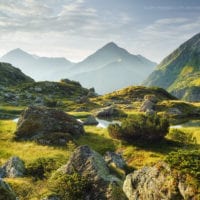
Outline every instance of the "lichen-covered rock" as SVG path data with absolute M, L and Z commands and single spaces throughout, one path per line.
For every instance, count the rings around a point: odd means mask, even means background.
M 107 164 L 107 165 L 111 165 L 111 164 L 117 167 L 117 168 L 124 169 L 126 165 L 126 164 L 122 156 L 121 155 L 114 152 L 109 152 L 109 151 L 105 153 L 104 158 L 104 159 Z
M 25 173 L 25 168 L 24 163 L 19 157 L 13 156 L 15 157 L 12 157 L 1 167 L 0 172 L 0 177 L 3 178 L 8 177 L 10 178 L 23 177 Z
M 90 116 L 82 123 L 85 125 L 97 125 L 98 123 L 98 122 L 95 118 L 95 117 L 91 115 L 92 116 Z
M 37 107 L 31 106 L 26 109 L 21 115 L 17 124 L 17 128 L 15 132 L 16 138 L 21 139 L 34 140 L 39 141 L 41 137 L 44 141 L 46 135 L 48 137 L 49 134 L 57 133 L 66 133 L 66 135 L 67 139 L 68 138 L 70 134 L 72 137 L 78 137 L 84 133 L 83 125 L 74 118 L 73 116 L 69 115 L 62 111 L 54 109 L 52 109 L 44 107 Z M 63 138 L 63 134 L 62 135 Z
M 141 199 L 148 200 L 172 200 L 176 199 L 185 200 L 190 200 L 188 199 L 194 200 L 198 199 L 197 195 L 194 188 L 183 178 L 173 173 L 173 172 L 167 164 L 163 162 L 161 162 L 152 167 L 145 167 L 132 173 L 127 175 L 123 185 L 123 190 L 128 198 L 130 200 L 137 200 Z
M 145 112 L 153 113 L 155 111 L 155 107 L 157 100 L 155 96 L 156 95 L 147 95 L 145 96 L 144 97 L 144 101 L 141 106 L 140 109 L 140 111 Z
M 9 185 L 4 181 L 0 178 L 0 200 L 15 200 L 17 199 L 15 194 Z
M 101 118 L 116 117 L 126 117 L 127 115 L 122 111 L 118 109 L 113 106 L 108 106 L 110 107 L 106 107 L 99 110 L 96 114 L 97 117 Z
M 87 194 L 87 198 L 85 199 L 91 200 L 96 199 L 100 200 L 113 199 L 113 188 L 120 190 L 120 186 L 121 182 L 118 178 L 113 175 L 111 175 L 107 166 L 102 156 L 98 153 L 94 151 L 87 146 L 79 146 L 75 151 L 71 157 L 66 165 L 61 167 L 58 171 L 63 173 L 64 174 L 72 174 L 76 172 L 82 176 L 86 177 L 92 184 L 92 187 L 89 194 Z M 121 198 L 118 199 L 123 199 L 125 198 L 123 193 L 121 189 L 120 195 L 121 193 Z

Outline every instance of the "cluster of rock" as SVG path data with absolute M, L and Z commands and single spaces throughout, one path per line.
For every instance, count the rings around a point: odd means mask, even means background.
M 25 174 L 25 169 L 24 162 L 18 157 L 11 157 L 4 165 L 0 167 L 0 199 L 4 200 L 16 200 L 16 196 L 14 192 L 10 186 L 9 185 L 9 184 L 4 181 L 3 178 L 12 178 L 23 177 Z
M 59 106 L 63 104 L 63 100 L 67 99 L 75 102 L 77 100 L 77 96 L 79 96 L 79 100 L 83 103 L 87 102 L 90 97 L 92 97 L 96 96 L 96 94 L 94 90 L 94 88 L 88 89 L 82 87 L 79 82 L 71 81 L 67 79 L 66 79 L 59 82 L 51 82 L 47 81 L 39 82 L 34 82 L 30 80 L 29 83 L 25 82 L 25 84 L 18 84 L 18 85 L 13 83 L 13 87 L 7 86 L 1 85 L 0 96 L 0 101 L 3 102 L 9 103 L 11 105 L 24 105 L 45 106 L 54 107 Z M 0 76 L 1 78 L 1 73 Z
M 79 146 L 74 152 L 68 161 L 67 164 L 59 168 L 56 173 L 52 175 L 55 176 L 57 172 L 63 174 L 72 174 L 75 172 L 84 177 L 92 184 L 89 193 L 85 193 L 84 199 L 87 200 L 99 199 L 104 200 L 114 200 L 118 199 L 123 200 L 129 199 L 130 200 L 138 200 L 142 199 L 149 200 L 158 200 L 162 199 L 171 200 L 177 199 L 190 200 L 188 199 L 194 200 L 198 199 L 198 192 L 192 185 L 187 182 L 186 178 L 175 173 L 170 169 L 169 165 L 164 162 L 160 162 L 151 167 L 144 167 L 127 175 L 124 182 L 111 172 L 110 166 L 114 166 L 124 171 L 126 164 L 121 155 L 111 152 L 106 152 L 105 156 L 103 157 L 98 153 L 87 146 Z M 19 177 L 23 177 L 25 174 L 24 162 L 17 157 L 11 157 L 0 169 L 0 199 L 17 200 L 16 195 L 9 185 L 2 178 L 10 177 L 14 178 Z M 55 194 L 51 194 L 41 200 L 61 200 L 61 198 Z M 122 189 L 122 184 L 123 186 L 123 192 Z
M 0 178 L 10 177 L 11 178 L 19 177 L 23 177 L 25 173 L 25 168 L 24 163 L 19 157 L 13 156 L 15 157 L 11 157 L 1 168 L 0 166 Z
M 82 176 L 86 177 L 91 183 L 90 193 L 86 194 L 84 199 L 86 199 L 90 200 L 97 199 L 105 200 L 108 199 L 113 199 L 113 190 L 114 188 L 120 190 L 120 194 L 119 199 L 125 200 L 126 198 L 121 188 L 122 182 L 121 180 L 114 175 L 110 173 L 110 171 L 106 162 L 102 156 L 98 153 L 87 146 L 79 146 L 75 151 L 70 158 L 67 164 L 58 169 L 57 172 L 64 174 L 72 174 L 76 172 Z M 114 162 L 118 163 L 122 163 L 125 162 L 120 160 L 114 158 Z M 110 158 L 109 160 L 111 161 L 113 156 L 118 156 L 113 153 L 112 156 L 108 152 L 108 154 Z
M 89 89 L 87 94 L 79 97 L 76 99 L 76 103 L 84 104 L 85 103 L 89 102 L 89 98 L 94 97 L 98 96 L 97 95 L 94 88 L 91 88 Z
M 60 110 L 50 108 L 42 107 L 36 107 L 32 106 L 25 109 L 25 110 L 21 115 L 18 121 L 17 126 L 15 133 L 17 139 L 34 140 L 42 144 L 66 144 L 70 139 L 79 137 L 79 136 L 84 134 L 84 130 L 83 125 L 72 116 L 67 114 L 64 112 Z
M 168 200 L 180 199 L 185 200 L 190 200 L 188 199 L 194 200 L 198 199 L 198 192 L 188 183 L 186 179 L 179 175 L 175 175 L 168 165 L 164 162 L 160 162 L 155 165 L 151 167 L 144 167 L 138 170 L 133 173 L 127 175 L 123 185 L 123 190 L 128 198 L 130 200 L 136 200 L 140 199 L 151 200 L 159 200 L 163 199 Z
M 108 106 L 110 107 L 106 107 L 99 110 L 96 114 L 97 117 L 101 118 L 105 118 L 118 117 L 125 117 L 128 115 L 122 111 L 123 110 L 118 109 L 114 106 Z
M 155 107 L 157 102 L 157 99 L 155 95 L 146 95 L 145 97 L 144 95 L 144 100 L 140 108 L 141 113 L 142 112 L 145 112 L 151 114 L 152 112 L 152 115 L 155 111 Z

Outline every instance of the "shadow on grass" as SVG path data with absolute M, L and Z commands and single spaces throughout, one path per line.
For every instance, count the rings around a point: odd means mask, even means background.
M 171 140 L 167 139 L 163 139 L 162 141 L 156 142 L 151 142 L 137 141 L 127 142 L 123 142 L 124 145 L 131 145 L 136 146 L 138 149 L 150 151 L 157 153 L 160 153 L 165 155 L 171 153 L 169 152 L 176 151 L 182 149 L 189 149 L 187 150 L 195 149 L 199 149 L 200 147 L 200 145 L 196 144 L 187 144 Z

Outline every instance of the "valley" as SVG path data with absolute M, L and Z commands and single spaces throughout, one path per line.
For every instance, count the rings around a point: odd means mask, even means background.
M 0 62 L 0 199 L 17 200 L 79 200 L 92 199 L 127 200 L 134 200 L 138 199 L 155 200 L 165 199 L 170 200 L 197 200 L 200 196 L 200 131 L 199 127 L 200 113 L 200 104 L 198 78 L 198 58 L 199 34 L 184 44 L 158 65 L 153 72 L 154 63 L 139 55 L 135 56 L 113 43 L 108 44 L 82 62 L 75 64 L 69 64 L 70 75 L 58 80 L 42 80 L 36 81 L 17 68 L 8 63 Z M 15 55 L 21 63 L 21 49 L 10 53 Z M 142 80 L 145 86 L 138 85 Z M 36 73 L 44 73 L 41 71 L 35 69 Z M 55 62 L 50 59 L 44 58 L 50 62 Z M 62 59 L 58 62 L 68 62 Z M 46 67 L 53 67 L 45 63 Z M 151 72 L 153 73 L 144 81 Z M 9 58 L 9 54 L 3 58 Z M 29 55 L 30 60 L 34 58 Z

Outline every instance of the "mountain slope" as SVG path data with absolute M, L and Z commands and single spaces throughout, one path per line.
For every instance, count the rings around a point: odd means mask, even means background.
M 27 76 L 18 69 L 14 67 L 10 64 L 1 62 L 0 65 L 0 86 L 4 86 L 4 87 L 17 85 L 18 84 L 27 83 L 31 83 L 35 81 L 31 78 Z
M 199 33 L 187 41 L 183 44 L 177 49 L 163 60 L 157 67 L 155 71 L 148 77 L 146 81 L 144 81 L 144 85 L 149 86 L 157 86 L 162 87 L 166 89 L 174 95 L 185 100 L 192 101 L 200 101 L 200 33 Z
M 6 62 L 8 62 L 21 69 L 23 72 L 32 77 L 37 81 L 42 80 L 55 80 L 53 81 L 59 80 L 67 75 L 67 69 L 74 64 L 64 58 L 56 58 L 40 57 L 31 55 L 20 49 L 15 49 L 9 52 L 1 58 L 1 61 Z
M 123 87 L 135 84 L 139 84 L 152 72 L 153 68 L 157 64 L 145 58 L 140 55 L 133 55 L 124 49 L 120 48 L 115 44 L 111 42 L 106 45 L 87 58 L 83 61 L 74 66 L 71 70 L 72 75 L 69 78 L 79 81 L 86 87 L 95 87 L 96 91 L 101 94 L 114 91 L 114 90 L 119 89 Z

